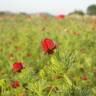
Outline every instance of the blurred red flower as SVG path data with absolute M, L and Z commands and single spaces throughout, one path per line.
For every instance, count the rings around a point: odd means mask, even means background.
M 81 76 L 81 79 L 86 81 L 87 79 L 88 81 L 88 78 L 85 74 L 82 78 Z
M 21 71 L 23 68 L 23 64 L 21 62 L 17 62 L 13 64 L 13 71 L 16 72 L 21 72 Z
M 56 47 L 57 47 L 55 42 L 53 40 L 46 38 L 42 41 L 42 47 L 45 53 L 51 54 L 54 53 L 54 49 L 56 49 Z
M 21 86 L 20 85 L 19 81 L 15 80 L 17 81 L 13 81 L 11 84 L 12 89 L 13 88 L 17 88 Z
M 57 18 L 55 19 L 60 20 L 62 20 L 66 17 L 63 15 L 59 15 L 55 17 Z

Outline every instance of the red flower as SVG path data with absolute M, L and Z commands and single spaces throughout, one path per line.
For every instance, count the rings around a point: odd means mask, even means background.
M 59 15 L 55 17 L 57 18 L 55 19 L 59 20 L 63 20 L 65 16 L 63 15 Z
M 88 81 L 88 78 L 85 74 L 82 78 L 81 76 L 81 79 L 86 81 L 87 79 Z
M 21 62 L 17 62 L 13 64 L 13 71 L 16 72 L 21 72 L 21 71 L 23 68 L 23 64 Z
M 11 84 L 12 89 L 13 88 L 17 88 L 21 86 L 20 85 L 19 81 L 13 81 Z
M 54 53 L 54 49 L 56 49 L 56 44 L 53 40 L 46 38 L 42 41 L 42 47 L 45 53 L 51 54 Z

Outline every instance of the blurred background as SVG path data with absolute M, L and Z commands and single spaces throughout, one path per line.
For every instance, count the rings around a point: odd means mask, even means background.
M 21 13 L 19 12 L 24 13 L 29 13 L 27 14 L 37 13 L 48 13 L 52 15 L 56 15 L 61 14 L 67 15 L 71 13 L 79 11 L 80 12 L 82 11 L 84 13 L 88 13 L 87 10 L 88 12 L 88 8 L 90 5 L 95 5 L 96 4 L 96 0 L 70 0 L 72 1 L 66 0 L 0 0 L 0 11 L 3 12 L 4 12 Z M 95 6 L 91 7 L 93 8 L 92 10 L 94 10 L 94 8 L 93 7 Z M 95 12 L 96 10 L 95 8 Z M 96 8 L 96 5 L 95 7 Z

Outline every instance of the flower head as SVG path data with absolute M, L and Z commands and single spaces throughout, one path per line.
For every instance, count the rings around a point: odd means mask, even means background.
M 13 71 L 16 72 L 22 72 L 20 71 L 24 68 L 22 63 L 21 62 L 17 62 L 13 64 Z
M 85 74 L 83 77 L 80 78 L 85 81 L 89 79 L 88 78 Z
M 63 15 L 59 15 L 55 17 L 57 18 L 55 19 L 60 20 L 62 20 L 66 17 Z
M 20 85 L 19 81 L 15 80 L 17 81 L 13 81 L 11 84 L 12 89 L 13 88 L 17 88 L 21 86 Z
M 51 54 L 54 53 L 54 49 L 56 49 L 56 44 L 53 40 L 46 38 L 42 41 L 42 47 L 45 53 Z

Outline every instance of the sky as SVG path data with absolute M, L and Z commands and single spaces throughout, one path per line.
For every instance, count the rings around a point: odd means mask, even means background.
M 75 10 L 84 10 L 82 11 L 86 12 L 86 8 L 90 5 L 92 4 L 96 4 L 96 0 L 0 0 L 0 11 L 5 11 L 16 12 L 20 12 L 33 13 L 44 12 L 49 13 L 53 15 L 63 14 L 67 14 L 74 11 Z

